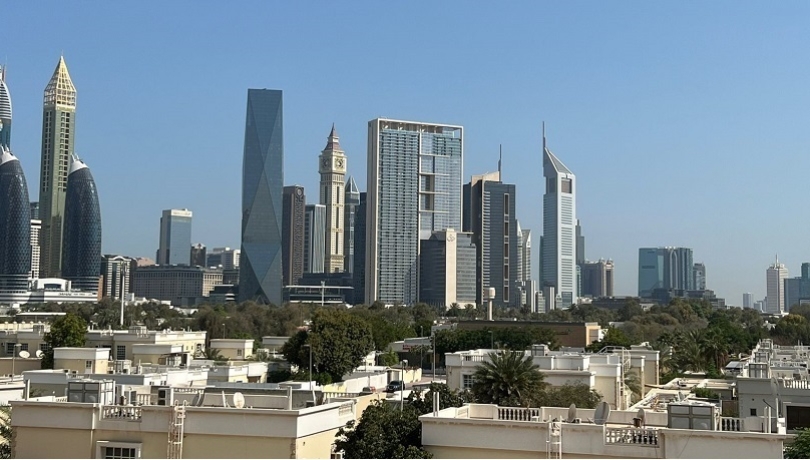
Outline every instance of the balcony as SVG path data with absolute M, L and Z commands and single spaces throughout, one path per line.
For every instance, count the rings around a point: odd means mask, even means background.
M 659 447 L 659 438 L 657 429 L 643 428 L 613 428 L 605 427 L 604 432 L 604 439 L 605 445 L 623 445 L 649 447 Z
M 118 421 L 135 422 L 140 422 L 142 419 L 142 408 L 137 406 L 124 406 L 113 405 L 109 406 L 103 406 L 101 409 L 101 419 L 104 420 Z

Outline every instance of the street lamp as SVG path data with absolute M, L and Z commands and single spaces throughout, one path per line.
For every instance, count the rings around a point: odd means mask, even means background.
M 14 350 L 12 358 L 12 372 L 11 377 L 12 381 L 14 380 L 15 370 L 15 362 L 18 351 L 21 348 L 22 344 L 20 343 L 15 343 L 14 346 Z
M 312 348 L 311 344 L 305 344 L 304 347 L 309 349 L 309 379 L 310 383 L 309 383 L 312 393 L 313 406 L 314 405 L 316 401 L 313 382 L 312 379 L 312 362 L 313 364 L 312 357 Z
M 405 373 L 405 367 L 408 363 L 408 360 L 404 360 L 402 361 L 401 362 L 401 368 L 402 370 L 400 384 L 401 382 L 400 389 L 401 411 L 402 412 L 404 408 L 404 391 L 405 383 L 404 379 Z

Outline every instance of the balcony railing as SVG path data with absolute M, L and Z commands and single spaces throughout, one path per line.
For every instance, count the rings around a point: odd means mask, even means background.
M 810 381 L 804 380 L 780 380 L 780 382 L 784 388 L 791 389 L 810 389 Z
M 138 405 L 152 405 L 152 395 L 150 394 L 137 394 L 135 403 Z
M 721 417 L 719 425 L 719 431 L 727 431 L 738 432 L 743 431 L 744 424 L 744 420 L 740 418 L 728 417 Z
M 103 406 L 101 410 L 101 419 L 104 420 L 130 421 L 131 422 L 140 422 L 142 418 L 142 408 L 137 406 L 119 406 Z
M 604 437 L 606 445 L 627 445 L 647 447 L 658 447 L 659 438 L 657 429 L 640 428 L 609 428 L 605 427 Z
M 541 416 L 539 408 L 521 408 L 499 407 L 497 409 L 497 420 L 518 421 L 532 421 L 532 418 Z
M 463 357 L 463 361 L 468 362 L 484 362 L 485 358 L 483 355 L 464 355 Z

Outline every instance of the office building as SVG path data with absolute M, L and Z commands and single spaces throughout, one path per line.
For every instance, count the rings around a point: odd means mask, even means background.
M 584 237 L 579 219 L 577 219 L 575 234 L 576 234 L 576 264 L 580 265 L 584 264 L 586 260 L 585 255 L 585 237 Z
M 160 265 L 190 265 L 190 256 L 189 249 L 191 245 L 192 219 L 193 215 L 191 211 L 187 209 L 169 209 L 162 211 L 160 222 L 159 248 L 157 251 L 156 262 Z
M 12 107 L 10 93 L 6 84 L 6 71 L 5 67 L 0 66 L 0 147 L 5 147 L 6 149 L 10 149 L 10 142 L 12 119 Z
M 326 220 L 327 208 L 323 205 L 311 204 L 305 206 L 304 231 L 304 251 L 303 255 L 304 273 L 324 273 L 325 269 L 325 259 L 326 251 L 325 247 L 326 225 Z
M 743 296 L 743 300 L 742 304 L 743 308 L 754 308 L 754 304 L 753 295 L 752 293 L 744 293 Z
M 698 290 L 706 290 L 706 268 L 704 263 L 694 263 L 693 268 L 693 289 Z
M 282 254 L 283 282 L 284 286 L 297 284 L 303 275 L 304 269 L 304 245 L 305 211 L 306 201 L 304 187 L 297 185 L 292 186 L 284 186 L 283 191 L 282 241 Z
M 475 281 L 476 261 L 476 251 L 472 234 L 449 230 L 435 232 L 429 239 L 420 241 L 420 302 L 433 306 L 448 308 L 455 304 L 462 308 L 467 304 L 475 304 L 476 298 L 476 285 Z
M 131 277 L 132 279 L 132 259 L 124 256 L 116 255 L 104 255 L 101 260 L 101 275 L 102 279 L 101 286 L 101 298 L 108 298 L 115 299 L 128 298 L 132 292 Z
M 75 157 L 70 168 L 65 205 L 63 254 L 62 258 L 63 264 L 62 273 L 64 279 L 71 281 L 74 289 L 97 292 L 99 287 L 100 268 L 99 263 L 101 256 L 102 232 L 100 209 L 96 185 L 90 170 L 82 160 Z
M 357 217 L 357 211 L 360 201 L 360 192 L 353 178 L 350 175 L 345 184 L 344 211 L 345 230 L 344 245 L 344 271 L 350 274 L 354 272 L 355 236 L 354 234 Z
M 379 118 L 368 122 L 368 199 L 366 257 L 366 304 L 378 300 L 387 304 L 403 303 L 410 304 L 416 301 L 418 294 L 418 265 L 419 241 L 430 237 L 436 231 L 461 228 L 462 211 L 461 206 L 463 143 L 463 127 Z
M 521 229 L 521 246 L 520 244 L 521 254 L 520 258 L 521 260 L 521 280 L 525 282 L 532 279 L 531 262 L 531 250 L 532 246 L 531 231 L 530 229 Z
M 40 247 L 39 243 L 41 230 L 41 221 L 37 219 L 31 218 L 30 229 L 31 263 L 31 270 L 30 279 L 39 279 L 40 257 Z
M 206 262 L 205 266 L 209 268 L 221 268 L 225 270 L 239 269 L 240 253 L 240 249 L 233 249 L 229 247 L 220 247 L 218 248 L 213 248 L 210 253 L 206 253 Z
M 31 270 L 31 225 L 28 189 L 23 170 L 19 161 L 5 146 L 0 146 L 0 292 L 10 292 L 15 293 L 27 291 L 29 278 Z
M 575 175 L 546 146 L 545 132 L 543 132 L 543 170 L 545 181 L 545 192 L 543 198 L 543 236 L 541 244 L 541 259 L 542 275 L 541 284 L 554 287 L 557 294 L 561 297 L 563 308 L 568 308 L 578 299 L 576 262 L 577 250 L 576 227 L 577 223 L 576 212 L 576 185 Z
M 325 220 L 326 235 L 325 240 L 325 261 L 324 272 L 331 273 L 344 271 L 345 245 L 344 190 L 345 176 L 347 168 L 347 160 L 344 152 L 340 147 L 338 135 L 333 124 L 326 146 L 319 157 L 320 189 L 320 204 L 326 207 Z
M 801 266 L 801 276 L 793 278 L 786 278 L 784 281 L 784 291 L 785 299 L 784 303 L 785 311 L 790 311 L 794 306 L 810 302 L 810 263 L 803 263 Z
M 39 202 L 31 202 L 30 205 L 31 218 L 34 220 L 39 220 Z
M 614 293 L 613 289 L 614 285 L 614 265 L 612 260 L 607 260 L 601 259 L 595 262 L 587 261 L 581 265 L 582 275 L 582 295 L 593 298 L 606 297 L 613 297 Z
M 68 175 L 75 136 L 76 92 L 63 57 L 61 57 L 44 92 L 43 121 L 43 132 L 41 158 L 39 203 L 42 226 L 40 244 L 41 248 L 40 261 L 40 275 L 44 277 L 61 277 L 64 215 Z
M 241 248 L 239 294 L 239 301 L 252 300 L 280 305 L 282 297 L 282 240 L 281 235 L 282 217 L 283 173 L 283 115 L 282 90 L 248 89 L 248 95 L 243 162 Z
M 201 266 L 205 267 L 207 259 L 206 249 L 205 245 L 201 243 L 198 243 L 191 246 L 190 251 L 190 266 Z
M 223 284 L 223 271 L 219 269 L 212 269 L 200 267 L 161 265 L 152 265 L 154 266 L 139 267 L 134 271 L 133 282 L 133 291 L 135 296 L 171 302 L 175 305 L 181 306 L 198 304 L 208 297 L 214 286 Z
M 352 272 L 352 276 L 354 289 L 355 303 L 366 303 L 365 297 L 366 265 L 366 237 L 367 233 L 366 229 L 367 205 L 367 193 L 362 191 L 359 195 L 358 206 L 355 214 L 354 231 L 354 252 L 353 261 L 354 267 Z
M 766 304 L 766 308 L 765 313 L 774 314 L 782 314 L 785 310 L 785 302 L 784 281 L 788 276 L 788 270 L 784 264 L 779 263 L 777 257 L 775 263 L 770 266 L 766 271 L 766 285 L 767 289 Z
M 650 298 L 656 289 L 692 291 L 696 290 L 694 286 L 694 265 L 692 259 L 692 252 L 691 248 L 673 247 L 660 247 L 656 248 L 639 248 L 638 291 L 639 297 Z M 705 281 L 705 266 L 703 270 Z

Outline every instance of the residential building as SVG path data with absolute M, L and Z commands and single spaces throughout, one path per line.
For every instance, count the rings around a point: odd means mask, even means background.
M 788 270 L 785 265 L 778 262 L 778 256 L 776 262 L 769 267 L 766 271 L 766 285 L 767 289 L 766 304 L 766 313 L 775 314 L 782 314 L 785 310 L 785 302 L 784 281 L 788 276 Z
M 365 302 L 369 303 L 378 300 L 387 304 L 401 303 L 410 304 L 416 301 L 418 294 L 418 274 L 419 240 L 430 238 L 433 232 L 449 229 L 461 229 L 462 208 L 461 203 L 463 144 L 463 127 L 457 126 L 377 118 L 368 123 L 368 206 L 367 217 Z
M 31 272 L 32 251 L 31 242 L 31 222 L 28 189 L 23 170 L 19 161 L 6 146 L 0 145 L 0 292 L 13 293 L 27 292 L 29 279 Z
M 131 282 L 132 274 L 132 259 L 124 256 L 116 255 L 104 255 L 101 259 L 101 275 L 102 279 L 101 288 L 101 298 L 122 299 L 128 299 L 132 293 L 132 286 Z
M 6 84 L 6 68 L 1 66 L 0 67 L 0 147 L 5 147 L 6 149 L 10 149 L 10 143 L 12 119 L 12 107 L 10 93 Z
M 754 303 L 753 294 L 751 293 L 744 293 L 743 296 L 743 300 L 742 304 L 743 308 L 754 308 Z
M 102 231 L 100 209 L 96 185 L 90 170 L 82 160 L 74 157 L 68 176 L 64 218 L 62 268 L 63 277 L 72 282 L 73 289 L 98 292 L 100 272 L 99 261 L 101 257 Z
M 137 363 L 139 355 L 149 355 L 148 350 L 140 347 L 158 345 L 179 347 L 176 353 L 184 353 L 199 357 L 205 348 L 207 332 L 203 331 L 150 330 L 144 326 L 132 326 L 127 329 L 117 330 L 89 330 L 86 334 L 86 346 L 90 348 L 105 348 L 110 349 L 111 359 L 120 361 L 127 360 Z
M 252 300 L 280 305 L 282 296 L 282 240 L 281 236 L 283 181 L 283 107 L 282 90 L 248 89 L 248 95 L 243 164 L 242 197 L 242 220 L 239 295 L 239 301 Z
M 304 273 L 324 273 L 325 269 L 325 258 L 326 250 L 325 245 L 327 208 L 323 205 L 313 204 L 305 205 L 304 228 L 304 251 L 303 255 Z
M 706 290 L 706 269 L 704 263 L 694 263 L 693 268 L 693 285 L 695 290 Z
M 654 289 L 679 290 L 690 291 L 694 290 L 694 265 L 692 261 L 692 252 L 691 248 L 675 247 L 660 247 L 656 248 L 639 248 L 638 291 L 639 297 L 650 298 Z
M 169 209 L 162 211 L 160 222 L 160 229 L 159 248 L 157 251 L 156 261 L 158 265 L 190 265 L 190 256 L 189 249 L 191 245 L 192 222 L 193 214 L 189 209 Z
M 352 272 L 353 283 L 356 303 L 362 303 L 366 302 L 365 297 L 366 264 L 367 206 L 367 193 L 362 191 L 359 195 L 358 206 L 355 214 L 354 231 L 354 254 L 353 258 L 354 268 Z
M 542 285 L 554 287 L 556 292 L 562 299 L 563 308 L 567 308 L 576 302 L 578 297 L 576 259 L 577 254 L 576 242 L 576 182 L 574 173 L 559 160 L 546 145 L 545 129 L 543 131 L 543 173 L 545 180 L 545 192 L 543 198 L 543 235 L 541 245 L 541 263 L 542 277 L 540 281 Z
M 344 272 L 353 273 L 355 264 L 354 260 L 355 248 L 355 229 L 356 225 L 358 208 L 360 203 L 360 192 L 352 176 L 350 175 L 345 184 L 344 209 L 345 232 L 344 241 L 344 257 L 345 255 Z
M 31 233 L 30 235 L 31 257 L 31 267 L 30 278 L 35 279 L 39 278 L 40 258 L 40 247 L 41 221 L 37 219 L 31 218 L 30 229 Z
M 190 251 L 190 266 L 199 266 L 206 267 L 206 263 L 207 259 L 206 249 L 205 245 L 201 243 L 198 243 L 191 246 Z
M 613 297 L 614 293 L 613 289 L 614 283 L 614 265 L 612 260 L 607 260 L 601 259 L 595 262 L 587 261 L 581 265 L 582 281 L 582 295 L 594 298 L 603 297 Z
M 304 187 L 297 185 L 283 187 L 282 237 L 282 250 L 283 284 L 285 286 L 296 284 L 303 274 L 304 270 L 305 211 L 306 201 Z
M 40 220 L 42 220 L 40 273 L 42 277 L 61 277 L 64 215 L 70 159 L 73 154 L 75 134 L 76 92 L 63 57 L 61 57 L 44 92 L 43 111 L 43 132 L 41 158 L 39 203 L 40 203 Z
M 215 285 L 223 284 L 223 272 L 219 269 L 212 269 L 201 267 L 192 267 L 185 265 L 172 266 L 160 265 L 138 267 L 134 273 L 134 296 L 173 302 L 174 305 L 193 305 L 199 302 L 213 290 Z
M 457 232 L 451 228 L 447 230 L 434 232 L 430 239 L 420 241 L 420 294 L 419 301 L 430 305 L 450 308 L 453 303 L 463 308 L 467 304 L 476 304 L 476 294 L 475 274 L 476 266 L 476 248 L 473 242 L 473 235 L 469 233 Z
M 344 217 L 344 192 L 345 175 L 347 168 L 347 160 L 344 152 L 340 147 L 338 135 L 333 124 L 325 148 L 319 157 L 320 189 L 320 204 L 325 206 L 325 237 L 324 272 L 332 273 L 344 271 L 345 247 L 345 229 L 346 221 Z
M 253 355 L 253 339 L 210 339 L 210 348 L 218 351 L 221 356 L 227 360 L 245 360 Z

